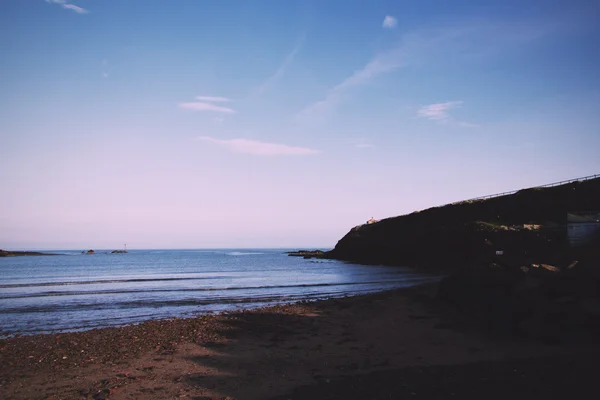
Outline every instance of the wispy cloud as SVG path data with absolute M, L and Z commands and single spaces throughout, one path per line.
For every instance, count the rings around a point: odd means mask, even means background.
M 294 48 L 290 53 L 288 53 L 279 67 L 274 74 L 264 81 L 257 89 L 255 93 L 258 96 L 262 94 L 271 86 L 275 83 L 281 78 L 292 63 L 297 54 L 300 50 L 303 44 L 305 39 L 305 35 L 303 35 Z
M 65 0 L 46 0 L 46 2 L 54 4 L 59 4 L 62 8 L 66 9 L 71 10 L 79 14 L 85 14 L 89 12 L 88 10 L 78 6 L 69 3 Z
M 364 138 L 357 138 L 350 141 L 355 148 L 364 149 L 370 148 L 372 149 L 376 147 L 375 145 L 371 143 L 368 139 Z
M 179 107 L 183 109 L 199 111 L 210 111 L 224 113 L 235 113 L 235 110 L 227 107 L 220 106 L 213 104 L 205 102 L 185 102 L 179 104 Z
M 386 16 L 383 21 L 382 26 L 384 28 L 390 29 L 396 27 L 397 25 L 397 20 L 395 17 L 391 16 Z
M 264 156 L 290 156 L 313 155 L 319 153 L 317 150 L 301 147 L 290 146 L 282 144 L 264 142 L 242 138 L 226 140 L 221 140 L 205 136 L 200 136 L 198 140 L 217 145 L 235 153 L 243 153 Z
M 463 121 L 459 121 L 452 118 L 449 113 L 450 110 L 461 107 L 463 105 L 463 101 L 452 101 L 448 102 L 431 104 L 426 106 L 422 106 L 417 112 L 418 116 L 442 123 L 451 123 L 462 126 L 469 127 L 477 127 L 478 125 Z
M 514 48 L 525 45 L 549 33 L 554 29 L 552 24 L 540 24 L 533 26 L 525 21 L 508 24 L 496 23 L 492 21 L 470 20 L 455 22 L 445 26 L 428 27 L 410 33 L 404 34 L 396 45 L 388 51 L 378 54 L 361 69 L 327 91 L 323 99 L 310 104 L 298 113 L 295 118 L 298 121 L 311 120 L 332 110 L 347 96 L 350 88 L 366 84 L 379 77 L 393 72 L 407 64 L 415 66 L 442 63 L 449 58 L 469 62 L 477 58 L 483 59 L 492 56 L 497 56 Z
M 197 96 L 196 99 L 200 101 L 209 102 L 230 102 L 231 100 L 227 98 L 223 97 L 203 96 Z
M 300 112 L 297 117 L 301 119 L 315 115 L 329 110 L 342 99 L 342 94 L 347 90 L 353 87 L 365 84 L 379 76 L 393 71 L 404 65 L 399 49 L 396 48 L 387 52 L 379 54 L 362 68 L 356 71 L 350 76 L 336 86 L 329 90 L 325 98 L 310 105 Z
M 451 102 L 439 103 L 433 104 L 421 107 L 417 113 L 418 116 L 427 118 L 432 120 L 443 121 L 447 121 L 450 117 L 448 111 L 454 108 L 460 107 L 464 103 L 461 101 L 449 101 Z
M 89 12 L 88 10 L 78 6 L 71 4 L 63 4 L 62 7 L 66 9 L 69 9 L 79 14 L 84 14 Z
M 344 93 L 351 88 L 367 84 L 378 77 L 394 71 L 405 65 L 405 60 L 404 53 L 406 45 L 395 47 L 387 51 L 378 54 L 362 68 L 356 71 L 340 83 L 328 91 L 324 99 L 316 102 L 303 109 L 297 116 L 300 120 L 310 118 L 329 111 L 344 97 Z
M 337 91 L 366 83 L 379 75 L 392 71 L 402 66 L 403 64 L 400 54 L 396 51 L 392 51 L 381 55 L 377 57 L 370 62 L 363 68 L 357 71 L 352 75 L 334 88 Z

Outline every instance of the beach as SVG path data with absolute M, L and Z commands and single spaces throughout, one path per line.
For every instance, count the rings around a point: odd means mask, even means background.
M 560 345 L 531 342 L 520 338 L 501 336 L 482 328 L 436 300 L 437 283 L 359 296 L 284 305 L 191 318 L 148 321 L 141 324 L 68 333 L 13 337 L 0 341 L 0 397 L 6 399 L 124 399 L 137 398 L 154 399 L 177 398 L 199 399 L 340 398 L 394 398 L 403 394 L 425 398 L 449 397 L 453 393 L 502 393 L 501 385 L 517 379 L 524 389 L 511 391 L 513 398 L 541 386 L 560 391 L 556 385 L 582 390 L 594 380 L 587 379 L 597 349 L 590 345 L 573 343 Z M 552 374 L 559 374 L 562 379 L 551 379 Z

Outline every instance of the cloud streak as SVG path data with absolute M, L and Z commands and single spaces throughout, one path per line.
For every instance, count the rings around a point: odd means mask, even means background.
M 452 109 L 462 106 L 463 102 L 461 101 L 451 101 L 449 102 L 439 103 L 427 105 L 422 107 L 417 111 L 417 115 L 421 117 L 427 118 L 431 120 L 440 121 L 446 121 L 450 119 L 448 112 Z
M 398 48 L 379 54 L 362 68 L 356 71 L 350 76 L 340 83 L 328 91 L 324 99 L 309 105 L 296 116 L 301 119 L 314 116 L 332 109 L 334 105 L 338 103 L 343 96 L 344 92 L 351 88 L 365 84 L 381 75 L 391 72 L 405 65 Z
M 236 111 L 230 108 L 217 105 L 205 102 L 185 102 L 179 104 L 179 107 L 183 109 L 198 111 L 208 111 L 224 113 L 235 113 Z
M 290 146 L 283 144 L 271 143 L 241 138 L 226 140 L 221 140 L 206 136 L 200 136 L 198 140 L 220 146 L 234 153 L 242 153 L 263 156 L 294 156 L 313 155 L 319 153 L 317 150 L 301 147 Z
M 79 14 L 85 14 L 89 12 L 88 10 L 78 6 L 69 3 L 68 4 L 66 0 L 46 0 L 46 2 L 53 4 L 57 4 L 61 6 L 62 8 L 70 10 L 75 12 Z
M 387 29 L 391 29 L 397 26 L 397 20 L 395 17 L 391 16 L 386 16 L 383 21 L 382 26 L 382 27 Z
M 79 14 L 85 14 L 89 12 L 89 11 L 81 7 L 71 4 L 63 4 L 62 6 L 63 8 L 71 10 Z
M 227 98 L 223 97 L 205 96 L 197 96 L 196 99 L 200 101 L 207 102 L 230 102 L 231 100 Z
M 186 102 L 179 103 L 179 108 L 195 111 L 204 111 L 215 112 L 225 114 L 232 114 L 237 112 L 234 109 L 213 103 L 222 103 L 229 102 L 232 100 L 226 97 L 216 96 L 196 96 L 196 100 L 200 101 Z
M 417 112 L 417 116 L 425 118 L 442 123 L 450 123 L 461 126 L 466 127 L 478 127 L 478 125 L 463 121 L 459 121 L 452 118 L 449 113 L 450 110 L 461 107 L 464 101 L 452 101 L 448 102 L 431 104 L 426 106 L 422 106 Z
M 373 149 L 377 147 L 368 140 L 369 139 L 363 138 L 358 138 L 356 139 L 351 140 L 353 147 L 361 149 L 365 149 L 369 148 Z
M 293 62 L 297 54 L 300 50 L 303 44 L 305 39 L 305 35 L 304 34 L 293 50 L 286 56 L 281 64 L 274 74 L 272 75 L 261 84 L 256 91 L 255 95 L 259 96 L 263 94 L 265 91 L 279 80 L 281 79 L 285 72 Z

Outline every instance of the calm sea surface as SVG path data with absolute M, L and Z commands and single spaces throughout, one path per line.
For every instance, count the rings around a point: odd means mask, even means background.
M 93 255 L 84 255 L 77 251 L 59 251 L 57 256 L 0 257 L 0 336 L 85 329 L 141 322 L 145 320 L 181 317 L 288 302 L 346 296 L 414 285 L 437 279 L 402 268 L 354 265 L 330 260 L 307 260 L 296 257 L 288 257 L 282 249 L 231 250 L 133 250 L 126 254 L 109 254 L 98 252 Z

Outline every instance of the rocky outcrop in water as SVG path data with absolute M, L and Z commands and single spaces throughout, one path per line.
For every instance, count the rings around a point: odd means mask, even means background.
M 327 254 L 323 251 L 319 250 L 298 250 L 300 251 L 287 252 L 288 256 L 302 257 L 306 259 L 317 258 L 325 258 Z

